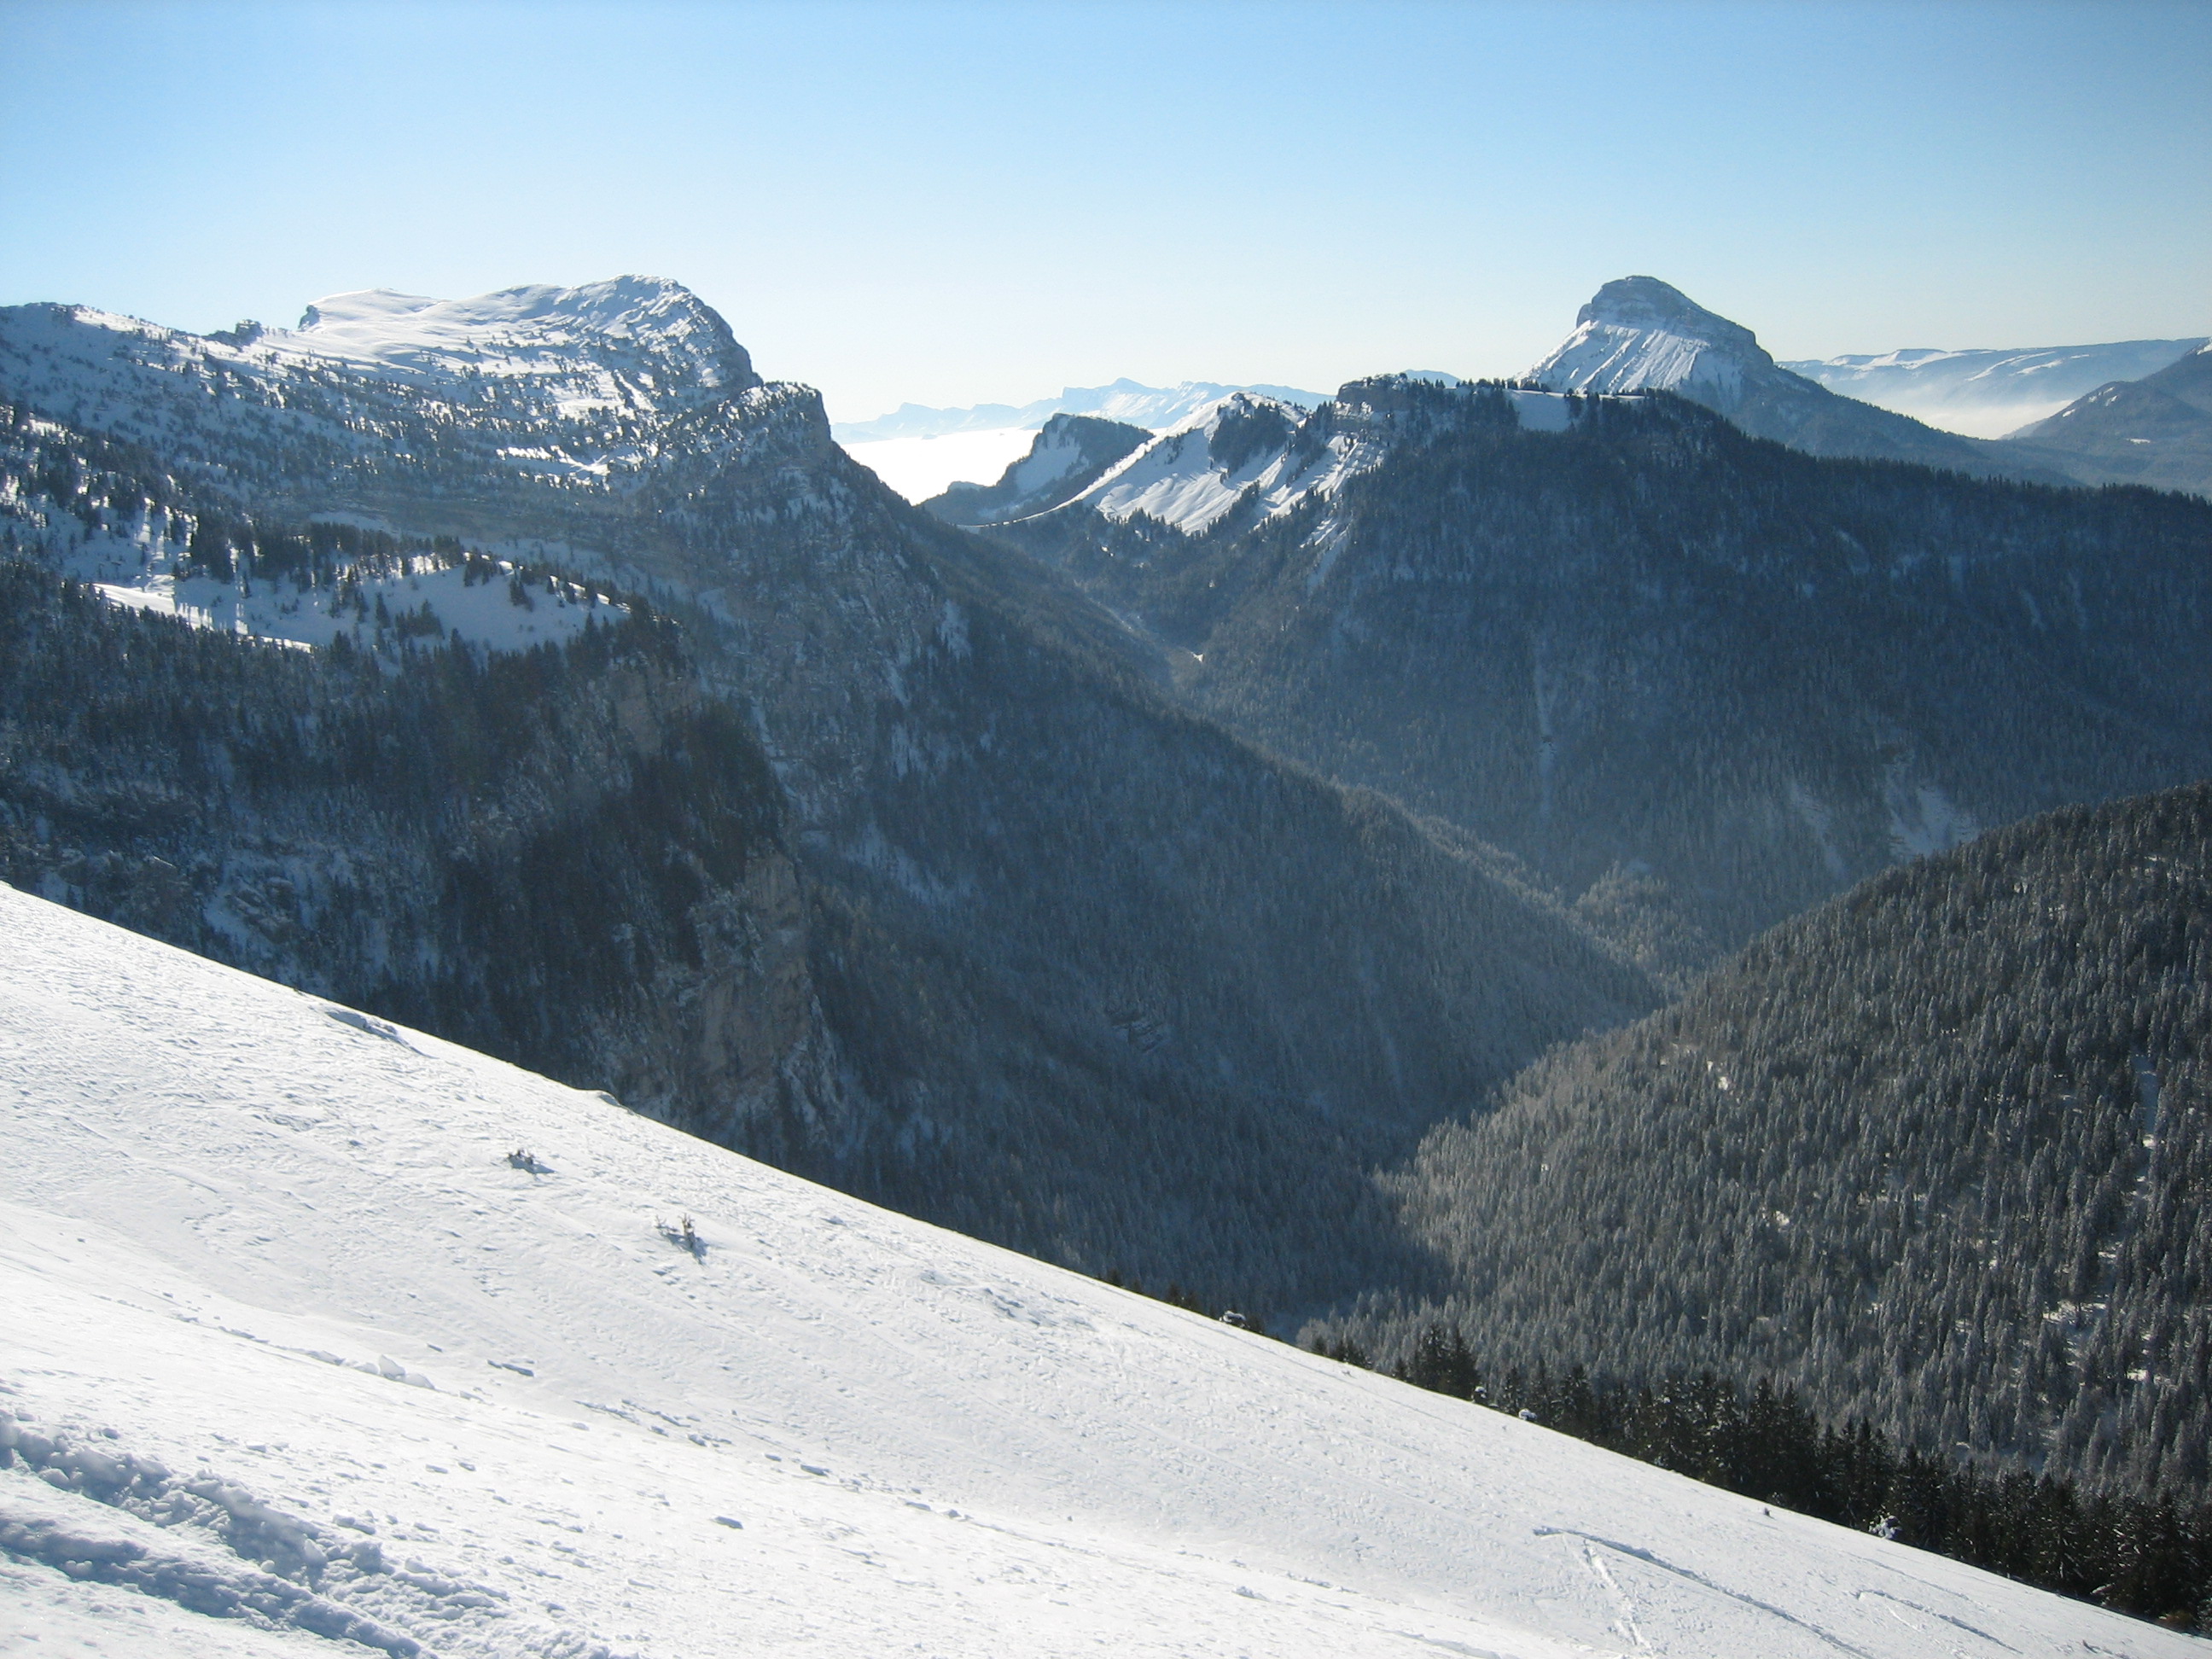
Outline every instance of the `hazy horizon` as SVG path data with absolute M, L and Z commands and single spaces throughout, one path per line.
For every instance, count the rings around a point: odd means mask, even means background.
M 449 297 L 645 271 L 682 280 L 726 316 L 764 374 L 819 386 L 837 420 L 869 420 L 903 404 L 1017 404 L 1115 380 L 1334 386 L 1385 369 L 1518 374 L 1556 344 L 1601 282 L 1646 272 L 1750 327 L 1784 360 L 1918 347 L 2022 347 L 2212 333 L 2211 12 L 2200 6 L 1109 4 L 659 6 L 59 5 L 9 0 L 0 8 L 9 94 L 0 123 L 11 156 L 0 301 L 70 301 L 204 332 L 249 316 L 286 326 L 320 295 L 378 286 Z

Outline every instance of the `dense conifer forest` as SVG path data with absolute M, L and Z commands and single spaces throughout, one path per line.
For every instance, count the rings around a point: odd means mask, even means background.
M 749 726 L 729 706 L 700 696 L 673 629 L 643 617 L 592 628 L 576 645 L 507 654 L 455 645 L 413 651 L 400 672 L 352 648 L 313 654 L 119 609 L 21 563 L 0 564 L 0 877 L 173 943 L 667 1112 L 710 1093 L 775 1104 L 777 1068 L 806 1037 L 806 1002 L 777 1009 L 785 1023 L 715 1043 L 695 1014 L 702 996 L 776 1005 L 775 981 L 790 970 L 798 902 L 778 792 Z
M 1791 1386 L 1762 1376 L 1747 1390 L 1712 1371 L 1679 1372 L 1656 1382 L 1596 1383 L 1579 1364 L 1559 1370 L 1543 1364 L 1486 1375 L 1458 1328 L 1437 1322 L 1424 1328 L 1394 1374 L 1421 1388 L 1477 1402 L 1758 1500 L 1952 1557 L 2047 1589 L 2185 1629 L 2212 1629 L 2212 1503 L 2188 1492 L 2112 1492 L 2021 1469 L 1988 1469 L 1905 1446 L 1862 1418 L 1842 1426 L 1820 1421 Z M 1368 1363 L 1357 1345 L 1340 1338 L 1322 1351 L 1350 1364 Z
M 1334 1334 L 1395 1362 L 1440 1317 L 1498 1367 L 1581 1357 L 1601 1384 L 1676 1371 L 1787 1376 L 1826 1420 L 1865 1419 L 1903 1445 L 2136 1492 L 2204 1495 L 2212 1424 L 2212 785 L 2090 807 L 2068 808 L 1882 876 L 1764 937 L 1676 1004 L 1632 1027 L 1561 1049 L 1515 1080 L 1493 1111 L 1436 1132 L 1392 1185 L 1408 1228 L 1435 1253 L 1434 1303 L 1376 1303 Z

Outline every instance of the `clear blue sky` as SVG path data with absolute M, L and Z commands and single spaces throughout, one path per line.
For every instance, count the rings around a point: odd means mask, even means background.
M 836 418 L 864 419 L 901 402 L 1016 401 L 1107 379 L 1271 380 L 1326 389 L 1357 374 L 1403 368 L 1516 373 L 1555 343 L 1599 283 L 1636 271 L 1664 276 L 1790 358 L 1910 345 L 2034 345 L 2212 332 L 2212 4 L 1729 4 L 1098 3 L 525 4 L 0 3 L 0 301 L 77 301 L 203 331 L 247 316 L 287 324 L 316 295 L 378 285 L 443 295 L 641 271 L 680 277 L 725 313 L 765 373 L 823 386 Z

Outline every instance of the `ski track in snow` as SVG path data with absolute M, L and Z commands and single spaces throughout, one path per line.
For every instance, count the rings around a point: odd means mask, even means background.
M 432 1654 L 498 1659 L 779 1654 L 1486 1655 L 1516 1659 L 1627 1652 L 1734 1658 L 2203 1653 L 2194 1640 L 1696 1485 L 1474 1406 L 1427 1395 L 872 1207 L 677 1133 L 608 1101 L 187 955 L 0 886 L 0 1647 L 9 1652 L 237 1656 Z

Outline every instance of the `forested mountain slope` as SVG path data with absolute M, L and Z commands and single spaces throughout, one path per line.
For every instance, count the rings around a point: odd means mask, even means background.
M 100 536 L 183 535 L 218 514 L 296 542 L 335 520 L 550 565 L 633 591 L 679 621 L 693 684 L 744 712 L 774 777 L 804 921 L 805 978 L 837 1063 L 799 1068 L 780 1118 L 722 1088 L 669 1085 L 673 1119 L 882 1201 L 1055 1260 L 1282 1308 L 1343 1294 L 1396 1272 L 1365 1176 L 1550 1044 L 1647 1010 L 1654 993 L 1568 915 L 1387 805 L 1270 759 L 1165 698 L 1126 630 L 1044 571 L 906 506 L 834 446 L 812 392 L 761 384 L 718 319 L 675 286 L 629 279 L 578 291 L 525 289 L 451 304 L 371 295 L 327 304 L 307 327 L 206 339 L 48 307 L 0 314 L 0 383 L 26 406 L 3 494 L 25 553 L 59 563 Z M 620 1070 L 519 1051 L 574 1080 L 602 1085 Z M 246 841 L 258 824 L 217 815 L 214 833 Z M 136 857 L 120 818 L 98 848 Z M 230 569 L 242 599 L 258 567 L 250 556 Z
M 2212 774 L 2212 507 L 2150 491 L 2054 490 L 1881 463 L 1819 459 L 1747 437 L 1705 410 L 1668 396 L 1586 398 L 1395 380 L 1356 383 L 1222 484 L 1254 478 L 1202 534 L 1072 507 L 1005 531 L 1176 648 L 1185 698 L 1260 741 L 1344 781 L 1378 789 L 1515 853 L 1656 969 L 1679 975 L 1887 864 L 2067 801 L 2102 799 Z M 1279 501 L 1259 492 L 1301 466 L 1306 483 Z
M 2046 458 L 2080 477 L 2100 482 L 2131 483 L 2212 496 L 2212 347 L 2203 346 L 2152 374 L 2102 386 L 2008 440 L 2023 453 Z
M 1407 1222 L 1435 1253 L 1444 1291 L 1431 1310 L 1371 1310 L 1356 1332 L 1387 1352 L 1441 1310 L 1491 1365 L 1577 1363 L 1627 1379 L 1698 1366 L 1788 1379 L 1831 1421 L 1858 1415 L 1929 1449 L 2008 1456 L 2058 1473 L 2201 1498 L 2212 1455 L 2212 784 L 2095 806 L 2067 808 L 1886 874 L 1765 935 L 1677 1004 L 1630 1028 L 1565 1048 L 1514 1081 L 1495 1114 L 1437 1131 L 1394 1187 Z
M 765 1141 L 835 1098 L 833 1069 L 808 975 L 803 902 L 786 843 L 783 798 L 742 714 L 702 695 L 672 627 L 635 617 L 589 629 L 575 644 L 517 654 L 444 647 L 411 653 L 396 673 L 364 652 L 307 654 L 113 606 L 20 562 L 0 566 L 0 878 L 204 955 L 447 1032 L 495 1054 L 520 1056 L 665 1115 L 695 1115 L 708 1101 Z

